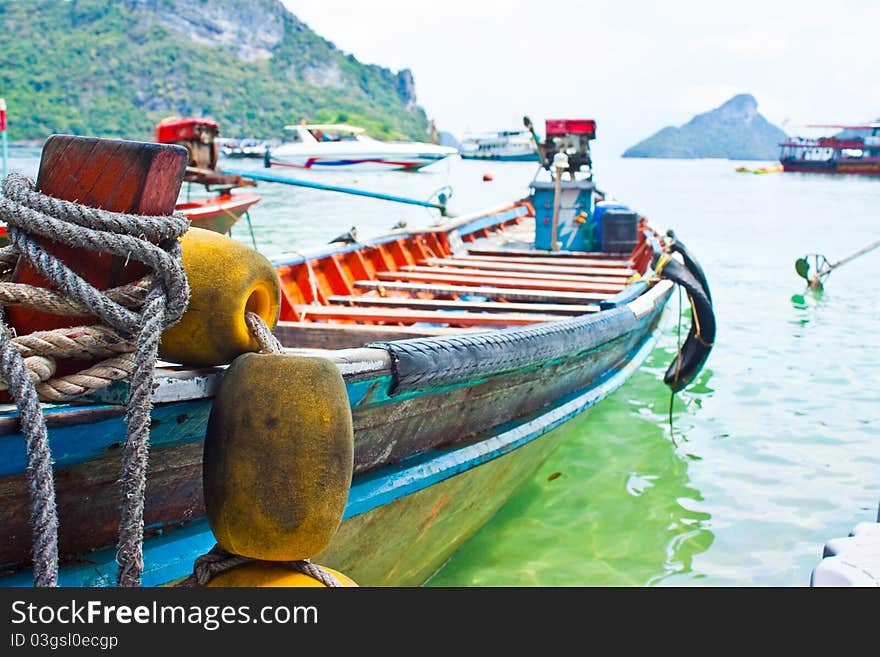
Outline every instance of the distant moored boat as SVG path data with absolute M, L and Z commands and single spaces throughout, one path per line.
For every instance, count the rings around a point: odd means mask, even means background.
M 460 154 L 463 159 L 506 161 L 539 161 L 536 144 L 531 134 L 525 130 L 506 130 L 496 132 L 466 137 L 462 143 Z
M 861 125 L 816 125 L 808 127 L 838 128 L 853 134 L 849 134 L 811 139 L 796 137 L 791 138 L 781 143 L 780 162 L 785 172 L 826 173 L 839 174 L 880 175 L 880 122 Z

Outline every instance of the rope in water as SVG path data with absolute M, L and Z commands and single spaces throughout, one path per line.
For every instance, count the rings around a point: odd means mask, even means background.
M 126 417 L 127 435 L 123 456 L 119 539 L 117 544 L 118 580 L 120 586 L 138 586 L 142 570 L 143 510 L 147 468 L 153 370 L 156 362 L 161 333 L 180 319 L 189 301 L 189 288 L 181 263 L 180 237 L 190 226 L 183 216 L 151 217 L 104 211 L 38 194 L 32 180 L 13 172 L 3 180 L 0 201 L 0 218 L 7 223 L 10 246 L 0 250 L 0 262 L 8 273 L 10 264 L 22 257 L 59 292 L 34 292 L 27 303 L 37 303 L 38 294 L 62 304 L 73 304 L 77 314 L 96 315 L 113 333 L 100 333 L 92 337 L 108 339 L 103 348 L 106 353 L 124 352 L 80 373 L 88 385 L 74 385 L 61 394 L 80 394 L 101 381 L 103 372 L 130 379 Z M 28 460 L 27 473 L 32 504 L 34 583 L 38 586 L 57 586 L 58 573 L 58 523 L 51 458 L 46 427 L 38 401 L 53 368 L 51 359 L 31 360 L 33 371 L 25 360 L 44 357 L 22 355 L 36 349 L 36 342 L 45 337 L 42 333 L 29 343 L 13 336 L 4 318 L 0 318 L 0 373 L 19 409 Z M 37 243 L 35 237 L 44 237 L 61 244 L 141 262 L 153 272 L 142 302 L 131 308 L 140 285 L 126 286 L 125 293 L 99 291 Z M 13 290 L 4 285 L 9 295 L 26 294 L 22 287 Z M 0 303 L 14 303 L 14 297 L 2 296 Z M 35 385 L 31 372 L 45 383 Z M 62 329 L 69 336 L 77 331 Z

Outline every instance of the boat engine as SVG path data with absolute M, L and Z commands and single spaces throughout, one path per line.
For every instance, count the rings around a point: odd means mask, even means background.
M 158 143 L 175 144 L 185 147 L 190 155 L 184 178 L 184 182 L 194 182 L 203 184 L 210 190 L 212 186 L 222 194 L 235 187 L 255 186 L 254 182 L 235 175 L 223 174 L 217 170 L 218 160 L 218 145 L 215 140 L 220 135 L 219 125 L 215 120 L 173 117 L 161 121 L 156 127 L 156 139 Z
M 592 162 L 589 143 L 596 136 L 596 121 L 591 119 L 547 119 L 545 123 L 545 141 L 539 145 L 542 167 L 550 172 L 550 181 L 535 179 L 531 184 L 536 223 L 535 248 L 553 251 L 559 249 L 571 251 L 627 254 L 636 246 L 639 215 L 624 205 L 605 200 L 604 196 L 594 185 L 592 171 Z
M 554 157 L 559 153 L 564 153 L 569 161 L 567 171 L 572 181 L 578 173 L 588 180 L 592 180 L 592 164 L 589 143 L 596 135 L 596 121 L 591 119 L 546 119 L 545 124 L 545 140 L 541 147 L 543 151 L 543 156 L 542 160 L 547 168 L 553 168 Z
M 204 169 L 216 169 L 218 158 L 218 150 L 215 140 L 219 133 L 219 124 L 211 120 L 173 117 L 164 120 L 158 124 L 156 141 L 160 143 L 176 144 L 186 147 L 189 153 L 189 162 L 187 166 Z

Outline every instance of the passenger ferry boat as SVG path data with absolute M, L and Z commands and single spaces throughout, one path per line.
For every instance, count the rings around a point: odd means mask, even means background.
M 843 174 L 880 175 L 880 122 L 861 125 L 826 125 L 809 127 L 839 128 L 844 131 L 834 136 L 809 139 L 798 137 L 793 137 L 781 143 L 780 162 L 785 172 L 799 172 Z
M 465 159 L 508 161 L 539 161 L 534 139 L 527 130 L 506 130 L 487 134 L 470 136 L 464 139 L 460 151 L 460 156 Z

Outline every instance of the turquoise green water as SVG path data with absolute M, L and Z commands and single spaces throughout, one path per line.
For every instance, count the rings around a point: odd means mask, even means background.
M 677 347 L 678 296 L 672 297 L 657 350 L 629 382 L 593 410 L 565 425 L 565 442 L 509 502 L 429 583 L 435 586 L 651 586 L 807 586 L 826 539 L 846 535 L 857 522 L 875 519 L 880 495 L 879 351 L 874 344 L 880 329 L 877 289 L 873 278 L 880 264 L 880 249 L 847 264 L 831 275 L 821 298 L 811 297 L 794 271 L 794 259 L 816 250 L 835 260 L 880 237 L 880 180 L 795 174 L 758 175 L 734 173 L 735 163 L 723 161 L 643 161 L 596 157 L 597 184 L 663 227 L 674 228 L 704 266 L 712 289 L 718 323 L 718 342 L 700 378 L 675 398 L 671 433 L 668 421 L 670 395 L 661 378 Z M 419 226 L 436 220 L 436 211 L 300 188 L 259 184 L 263 201 L 250 213 L 258 246 L 267 255 L 315 246 L 355 226 L 363 237 L 386 230 L 401 220 Z M 423 199 L 447 183 L 455 189 L 450 209 L 461 213 L 526 195 L 535 165 L 452 161 L 415 174 L 325 174 L 316 180 Z M 13 151 L 12 167 L 32 174 L 36 169 L 35 153 Z M 251 241 L 244 220 L 233 229 L 236 239 Z M 483 172 L 492 172 L 493 182 L 482 182 Z M 260 168 L 259 162 L 229 165 Z
M 660 344 L 647 363 L 628 383 L 595 409 L 569 425 L 565 443 L 497 516 L 452 558 L 433 579 L 431 585 L 740 586 L 807 586 L 826 539 L 846 535 L 857 522 L 875 520 L 880 496 L 880 429 L 878 425 L 880 358 L 875 343 L 880 324 L 873 278 L 880 263 L 880 249 L 834 271 L 820 299 L 807 294 L 792 265 L 797 257 L 816 250 L 836 260 L 879 238 L 880 181 L 790 174 L 758 176 L 734 173 L 731 162 L 631 161 L 610 161 L 604 180 L 613 179 L 607 186 L 662 226 L 673 227 L 703 263 L 712 289 L 719 328 L 717 345 L 698 381 L 675 398 L 672 438 L 668 422 L 669 398 L 661 379 L 676 344 L 677 299 L 671 303 Z

